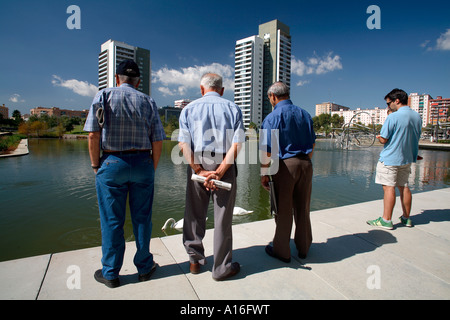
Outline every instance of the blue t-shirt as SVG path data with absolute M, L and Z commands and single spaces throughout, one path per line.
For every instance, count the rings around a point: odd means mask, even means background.
M 389 166 L 400 166 L 415 162 L 418 154 L 418 145 L 421 133 L 421 118 L 419 114 L 411 109 L 407 106 L 404 106 L 388 116 L 380 132 L 381 137 L 388 139 L 388 143 L 384 144 L 384 148 L 380 154 L 380 158 L 379 161 Z
M 279 158 L 284 159 L 290 158 L 302 154 L 308 154 L 312 152 L 316 137 L 313 127 L 313 122 L 309 113 L 303 109 L 294 105 L 291 100 L 287 99 L 279 102 L 274 109 L 264 120 L 261 127 L 260 138 L 260 146 L 261 150 L 272 153 L 272 148 L 277 147 Z

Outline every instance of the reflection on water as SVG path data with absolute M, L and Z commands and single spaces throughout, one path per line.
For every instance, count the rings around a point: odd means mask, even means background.
M 101 245 L 100 227 L 94 175 L 91 169 L 86 140 L 39 140 L 31 139 L 29 143 L 29 156 L 0 159 L 0 217 L 2 222 L 0 228 L 2 239 L 0 246 L 0 261 L 47 253 L 64 251 Z M 375 167 L 381 147 L 366 149 L 345 150 L 335 149 L 331 141 L 317 141 L 313 162 L 314 170 L 311 210 L 316 210 L 383 198 L 382 188 L 374 183 Z M 163 152 L 157 171 L 155 197 L 153 212 L 153 236 L 165 236 L 161 229 L 166 220 L 171 217 L 177 220 L 183 218 L 185 201 L 186 165 L 174 165 L 171 160 L 171 153 L 176 142 L 164 141 Z M 232 218 L 235 224 L 261 220 L 270 218 L 268 193 L 260 185 L 259 166 L 256 162 L 253 148 L 247 147 L 244 154 L 246 161 L 238 166 L 236 206 L 255 211 L 251 214 Z M 412 166 L 411 185 L 412 192 L 420 192 L 449 186 L 450 152 L 420 150 L 420 155 L 424 158 Z M 125 239 L 133 240 L 132 225 L 128 214 L 125 226 Z M 211 205 L 208 215 L 207 227 L 212 229 L 214 222 Z M 170 230 L 168 234 L 179 233 Z

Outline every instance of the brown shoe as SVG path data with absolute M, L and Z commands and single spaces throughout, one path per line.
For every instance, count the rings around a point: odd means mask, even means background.
M 231 272 L 228 274 L 222 277 L 218 278 L 212 278 L 217 281 L 222 281 L 234 276 L 238 273 L 239 273 L 240 269 L 240 264 L 237 262 L 233 262 L 231 265 Z
M 200 273 L 200 264 L 198 263 L 190 263 L 190 273 L 192 274 L 196 274 Z

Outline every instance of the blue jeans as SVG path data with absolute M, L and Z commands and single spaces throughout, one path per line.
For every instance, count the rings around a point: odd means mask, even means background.
M 139 274 L 148 273 L 153 265 L 153 256 L 150 252 L 150 243 L 152 227 L 152 207 L 154 191 L 154 168 L 152 159 L 149 152 L 133 154 L 124 154 L 120 153 L 104 154 L 101 159 L 101 166 L 96 175 L 96 186 L 100 215 L 102 239 L 102 253 L 103 277 L 109 280 L 117 278 L 123 263 L 125 248 L 124 232 L 123 228 L 126 214 L 126 203 L 128 195 L 131 217 L 137 250 L 133 260 Z

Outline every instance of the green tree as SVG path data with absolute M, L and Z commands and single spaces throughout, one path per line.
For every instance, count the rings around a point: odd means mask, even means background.
M 320 125 L 318 116 L 316 116 L 312 118 L 313 122 L 313 128 L 315 132 L 318 132 L 319 131 L 321 127 Z
M 21 114 L 19 110 L 14 110 L 12 114 L 12 116 L 14 119 L 15 125 L 18 126 L 23 122 L 23 120 Z
M 249 127 L 249 129 L 253 129 L 256 130 L 257 128 L 257 124 L 253 123 L 255 122 L 250 122 Z
M 323 113 L 324 114 L 320 114 L 318 118 L 319 118 L 319 123 L 322 128 L 323 128 L 328 125 L 328 127 L 331 123 L 331 114 L 327 114 Z
M 68 132 L 73 130 L 74 128 L 74 124 L 78 121 L 72 120 L 74 119 L 67 117 L 69 116 L 62 116 L 60 119 L 60 124 L 63 126 L 64 130 Z
M 333 128 L 341 128 L 344 123 L 344 118 L 339 116 L 335 113 L 332 117 L 331 114 L 321 114 L 321 115 L 313 117 L 313 127 L 316 132 L 324 132 L 327 137 L 330 132 L 331 132 Z
M 344 122 L 344 118 L 339 116 L 338 114 L 333 114 L 333 116 L 331 118 L 331 123 L 334 129 L 335 128 L 341 128 L 343 126 Z
M 44 130 L 45 132 L 48 128 L 48 125 L 44 122 L 40 121 L 36 121 L 30 124 L 32 125 L 30 127 L 31 131 L 35 132 L 37 137 L 39 137 Z
M 31 133 L 31 122 L 23 122 L 19 125 L 18 130 L 18 132 L 27 136 Z
M 32 123 L 36 121 L 39 121 L 39 117 L 36 115 L 31 115 L 28 120 L 28 122 Z

